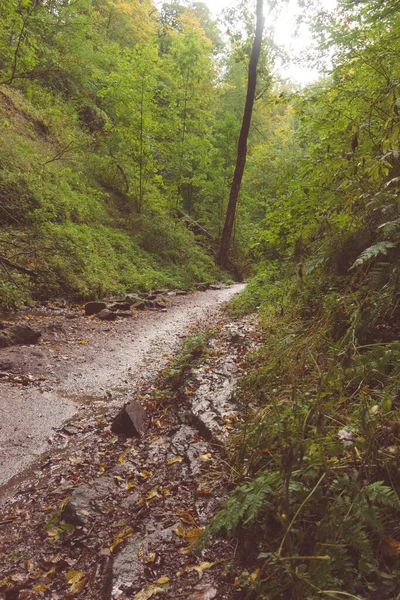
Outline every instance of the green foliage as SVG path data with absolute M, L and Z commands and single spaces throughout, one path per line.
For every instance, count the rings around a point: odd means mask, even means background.
M 208 195 L 217 176 L 209 171 L 218 150 L 211 139 L 218 91 L 212 39 L 219 44 L 216 26 L 204 5 L 182 6 L 173 27 L 164 23 L 164 43 L 158 34 L 161 16 L 149 0 L 36 1 L 6 2 L 0 8 L 0 123 L 2 130 L 0 149 L 0 256 L 39 273 L 34 287 L 24 279 L 21 286 L 14 272 L 3 271 L 1 307 L 12 307 L 34 296 L 62 295 L 84 298 L 125 289 L 148 289 L 153 286 L 190 287 L 195 281 L 221 278 L 210 256 L 212 249 L 203 246 L 170 215 L 178 205 L 206 223 L 215 223 L 217 211 Z M 13 235 L 24 247 L 19 251 L 12 247 Z
M 197 331 L 187 338 L 169 366 L 163 373 L 165 385 L 173 390 L 179 389 L 183 384 L 187 375 L 195 362 L 204 354 L 207 349 L 207 333 L 201 331 Z

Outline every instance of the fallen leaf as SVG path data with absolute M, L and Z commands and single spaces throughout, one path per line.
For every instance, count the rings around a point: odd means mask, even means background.
M 196 591 L 186 600 L 212 600 L 216 597 L 217 591 L 212 585 L 207 586 L 199 588 L 200 587 L 194 588 L 198 591 Z
M 116 547 L 123 542 L 130 536 L 133 531 L 133 527 L 127 526 L 119 532 L 118 533 L 114 538 L 113 542 L 110 546 L 110 551 L 113 552 Z
M 156 583 L 160 585 L 166 584 L 170 581 L 169 577 L 165 576 L 163 576 L 158 579 L 157 579 Z
M 212 494 L 213 490 L 210 488 L 201 488 L 196 491 L 197 495 L 208 495 Z
M 400 542 L 397 540 L 388 536 L 384 536 L 384 549 L 386 553 L 387 554 L 391 556 L 399 556 L 400 554 Z
M 212 460 L 212 456 L 211 453 L 208 453 L 200 455 L 200 461 L 204 462 L 208 462 Z
M 168 465 L 171 465 L 182 462 L 183 461 L 183 457 L 181 456 L 176 456 L 175 458 L 168 460 Z
M 143 590 L 134 596 L 134 600 L 147 600 L 160 592 L 166 591 L 162 588 L 158 586 L 153 584 L 148 584 L 144 590 Z
M 199 565 L 193 566 L 192 569 L 200 574 L 202 574 L 204 571 L 209 569 L 213 567 L 216 563 L 217 562 L 203 562 Z
M 84 571 L 72 570 L 66 574 L 66 580 L 70 588 L 70 593 L 78 593 L 82 591 L 86 584 L 85 575 Z

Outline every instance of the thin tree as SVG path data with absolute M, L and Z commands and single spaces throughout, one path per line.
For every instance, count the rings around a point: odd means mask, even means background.
M 254 40 L 249 65 L 247 92 L 244 112 L 241 129 L 238 142 L 237 157 L 231 188 L 224 226 L 217 258 L 217 263 L 224 268 L 228 268 L 229 258 L 229 252 L 238 199 L 244 170 L 246 161 L 247 149 L 247 142 L 250 126 L 254 102 L 257 79 L 257 66 L 261 48 L 264 23 L 263 8 L 263 0 L 257 0 L 256 17 L 256 27 Z

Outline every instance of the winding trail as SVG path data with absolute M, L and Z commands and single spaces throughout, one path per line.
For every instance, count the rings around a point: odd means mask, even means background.
M 243 289 L 244 285 L 236 284 L 222 289 L 173 297 L 166 313 L 156 312 L 138 313 L 135 317 L 110 324 L 89 319 L 81 314 L 76 319 L 69 319 L 62 313 L 51 315 L 36 315 L 37 325 L 43 332 L 42 343 L 33 347 L 17 347 L 0 350 L 0 371 L 8 367 L 15 372 L 29 373 L 37 384 L 18 387 L 12 382 L 0 382 L 0 493 L 10 479 L 28 468 L 37 457 L 51 446 L 54 431 L 61 428 L 64 423 L 80 411 L 99 412 L 123 404 L 136 388 L 153 379 L 179 345 L 181 339 L 189 334 L 189 329 L 202 324 L 209 326 L 218 322 L 222 306 Z

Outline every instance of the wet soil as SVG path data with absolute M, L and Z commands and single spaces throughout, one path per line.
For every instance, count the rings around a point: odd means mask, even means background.
M 257 318 L 249 316 L 234 322 L 220 310 L 222 298 L 218 296 L 219 304 L 203 310 L 200 330 L 207 331 L 201 352 L 193 354 L 177 384 L 171 384 L 171 369 L 151 377 L 152 367 L 144 367 L 134 385 L 123 381 L 125 389 L 111 392 L 112 398 L 92 395 L 94 387 L 82 387 L 88 395 L 79 396 L 83 408 L 56 431 L 48 448 L 24 475 L 7 488 L 9 497 L 0 508 L 0 600 L 34 600 L 42 598 L 52 600 L 146 600 L 157 597 L 173 600 L 242 600 L 247 594 L 243 580 L 258 566 L 249 562 L 236 541 L 219 536 L 211 538 L 202 550 L 196 545 L 212 517 L 232 490 L 237 476 L 233 463 L 233 450 L 229 449 L 231 432 L 240 432 L 245 423 L 246 401 L 237 383 L 246 375 L 246 354 L 258 346 L 261 340 Z M 132 396 L 146 410 L 146 432 L 139 438 L 113 434 L 111 426 L 118 404 Z M 162 363 L 173 359 L 158 348 L 154 357 Z M 208 296 L 202 294 L 191 298 L 202 303 Z M 179 311 L 192 301 L 188 298 Z
M 167 312 L 153 311 L 137 312 L 134 316 L 111 322 L 105 322 L 84 315 L 83 307 L 70 307 L 63 309 L 56 304 L 43 311 L 37 311 L 33 314 L 23 313 L 8 318 L 9 323 L 26 323 L 41 330 L 41 341 L 35 346 L 13 347 L 0 350 L 0 484 L 3 488 L 3 497 L 12 488 L 3 486 L 25 469 L 47 449 L 55 444 L 54 434 L 62 429 L 63 423 L 77 414 L 98 414 L 127 401 L 134 391 L 153 379 L 166 363 L 183 338 L 200 322 L 211 325 L 220 316 L 220 308 L 244 287 L 239 284 L 216 290 L 209 290 L 185 296 L 169 297 Z

